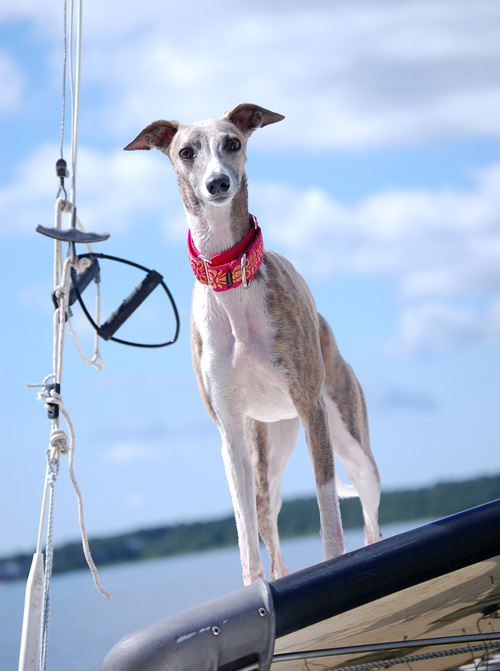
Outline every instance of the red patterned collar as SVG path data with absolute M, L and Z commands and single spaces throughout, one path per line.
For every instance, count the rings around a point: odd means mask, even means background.
M 249 216 L 252 227 L 247 236 L 239 243 L 232 248 L 209 259 L 201 255 L 195 247 L 190 230 L 188 234 L 188 252 L 191 265 L 196 278 L 201 284 L 209 284 L 215 292 L 220 292 L 235 288 L 242 284 L 247 287 L 261 265 L 263 257 L 263 242 L 261 230 L 255 217 L 250 214 Z

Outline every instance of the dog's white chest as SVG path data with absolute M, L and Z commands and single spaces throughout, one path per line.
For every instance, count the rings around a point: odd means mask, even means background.
M 271 422 L 294 417 L 297 413 L 289 394 L 285 376 L 276 366 L 272 354 L 273 329 L 265 309 L 261 287 L 254 286 L 248 292 L 242 287 L 221 297 L 197 286 L 193 298 L 193 315 L 203 343 L 201 370 L 205 386 L 215 406 L 231 406 L 234 410 L 262 421 Z

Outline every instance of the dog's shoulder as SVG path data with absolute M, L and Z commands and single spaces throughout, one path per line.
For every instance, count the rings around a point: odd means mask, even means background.
M 263 263 L 263 271 L 265 274 L 267 292 L 276 293 L 279 298 L 283 299 L 284 294 L 290 300 L 294 302 L 299 301 L 304 302 L 310 306 L 316 311 L 314 298 L 307 283 L 291 262 L 286 258 L 274 251 L 265 249 Z

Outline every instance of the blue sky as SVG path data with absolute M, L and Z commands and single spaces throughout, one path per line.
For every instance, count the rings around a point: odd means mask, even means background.
M 162 273 L 177 301 L 182 321 L 179 343 L 162 350 L 138 350 L 102 342 L 103 372 L 85 367 L 68 335 L 62 393 L 76 432 L 76 472 L 83 493 L 90 536 L 171 522 L 230 514 L 231 506 L 220 454 L 218 433 L 203 409 L 191 367 L 188 328 L 193 279 L 185 251 L 186 225 L 174 174 L 167 159 L 157 152 L 127 153 L 121 150 L 145 125 L 159 117 L 187 122 L 219 116 L 239 102 L 253 102 L 285 115 L 286 120 L 255 133 L 249 147 L 250 208 L 261 224 L 266 245 L 289 257 L 309 282 L 320 310 L 333 326 L 342 353 L 355 369 L 367 396 L 373 447 L 386 491 L 499 472 L 500 308 L 500 4 L 486 0 L 471 3 L 444 0 L 392 2 L 382 0 L 254 2 L 251 7 L 234 3 L 224 17 L 194 0 L 175 5 L 149 0 L 138 3 L 109 0 L 84 4 L 80 130 L 76 201 L 84 228 L 112 234 L 94 250 L 128 258 Z M 58 183 L 53 169 L 59 153 L 62 64 L 62 3 L 4 0 L 0 12 L 0 211 L 2 319 L 1 525 L 0 553 L 32 549 L 36 539 L 50 423 L 29 384 L 40 382 L 52 369 L 52 243 L 35 232 L 36 224 L 51 226 Z M 169 338 L 173 327 L 164 299 L 156 293 L 121 334 L 151 342 Z M 59 542 L 79 537 L 76 503 L 63 458 L 56 494 L 55 537 Z M 283 479 L 284 496 L 312 495 L 314 484 L 302 437 Z M 102 284 L 104 312 L 110 313 L 142 278 L 105 265 Z M 78 308 L 73 323 L 88 352 L 92 349 L 92 336 Z M 70 157 L 67 131 L 64 156 Z

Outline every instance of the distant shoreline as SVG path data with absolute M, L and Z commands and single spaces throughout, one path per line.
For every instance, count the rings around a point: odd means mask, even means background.
M 221 519 L 202 522 L 183 523 L 139 530 L 114 536 L 93 539 L 89 542 L 95 563 L 99 566 L 191 553 L 237 545 L 237 538 L 233 515 Z M 385 524 L 420 519 L 438 519 L 500 498 L 500 474 L 456 482 L 445 482 L 414 490 L 383 492 L 380 507 L 380 523 Z M 315 497 L 284 501 L 279 519 L 280 535 L 283 539 L 319 533 L 319 515 Z M 86 565 L 80 541 L 58 546 L 54 552 L 53 573 L 60 573 L 84 569 Z M 27 578 L 33 555 L 23 553 L 0 558 L 0 581 L 22 580 Z M 345 529 L 360 528 L 363 524 L 360 504 L 357 499 L 341 500 L 342 520 Z

